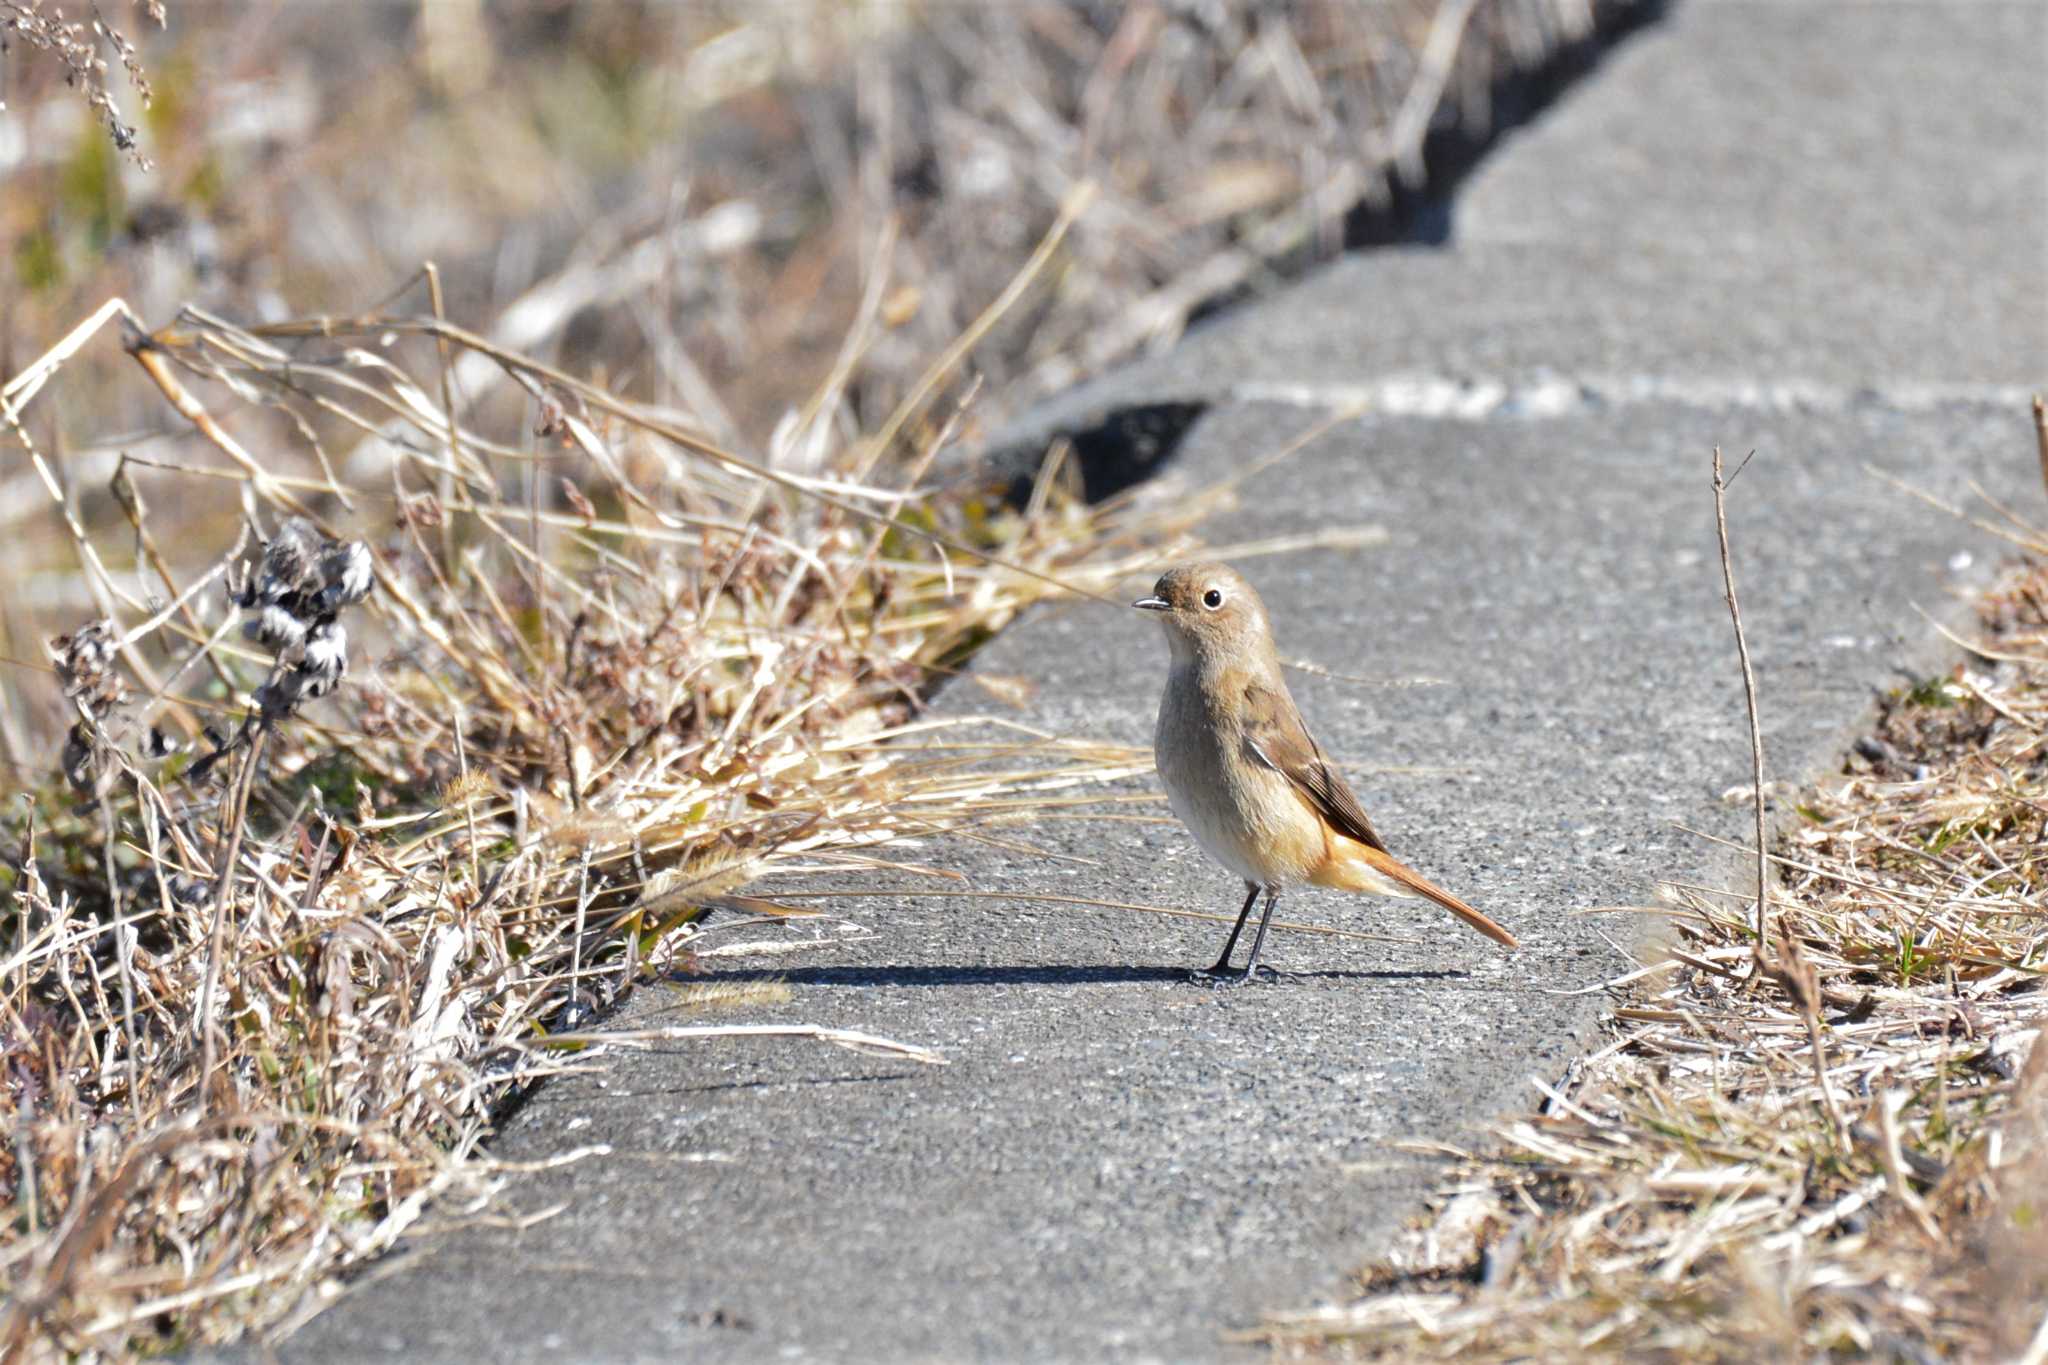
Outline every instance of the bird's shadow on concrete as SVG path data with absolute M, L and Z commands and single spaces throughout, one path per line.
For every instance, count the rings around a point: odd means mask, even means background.
M 1022 965 L 814 966 L 783 969 L 743 969 L 719 971 L 716 980 L 778 982 L 790 985 L 936 987 L 990 985 L 1205 984 L 1191 967 L 1135 964 L 1073 965 Z M 1460 970 L 1278 970 L 1262 966 L 1257 987 L 1283 986 L 1290 980 L 1353 980 L 1364 981 L 1453 980 L 1469 975 Z

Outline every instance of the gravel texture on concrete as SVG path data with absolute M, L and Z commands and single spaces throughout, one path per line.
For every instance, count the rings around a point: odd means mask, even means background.
M 1281 915 L 1387 935 L 1374 943 L 1282 933 L 1267 945 L 1277 981 L 1223 993 L 1184 980 L 1215 953 L 1221 928 L 1150 916 L 887 896 L 837 906 L 865 935 L 800 923 L 748 935 L 820 944 L 743 967 L 794 987 L 793 1003 L 730 1018 L 849 1026 L 940 1049 L 951 1064 L 930 1068 L 791 1041 L 715 1043 L 612 1058 L 604 1072 L 550 1083 L 496 1146 L 523 1161 L 602 1143 L 611 1153 L 518 1179 L 500 1214 L 562 1209 L 532 1226 L 471 1226 L 394 1259 L 279 1349 L 286 1360 L 1187 1360 L 1237 1355 L 1226 1332 L 1333 1292 L 1417 1204 L 1428 1169 L 1387 1145 L 1403 1136 L 1465 1141 L 1559 1070 L 1591 1032 L 1600 998 L 1567 994 L 1621 970 L 1648 917 L 1582 911 L 1649 904 L 1659 879 L 1720 876 L 1727 859 L 1696 833 L 1739 837 L 1749 815 L 1722 795 L 1750 780 L 1742 703 L 1716 557 L 1707 452 L 1759 453 L 1734 487 L 1730 511 L 1774 777 L 1825 770 L 1881 689 L 1930 667 L 1929 625 L 1997 553 L 1985 537 L 1867 474 L 1872 465 L 1957 498 L 1970 478 L 2038 507 L 2029 420 L 2015 390 L 2048 377 L 2048 193 L 2037 167 L 2048 123 L 2048 10 L 2036 5 L 1695 3 L 1632 42 L 1468 182 L 1450 248 L 1372 253 L 1220 320 L 1167 354 L 1049 406 L 1044 427 L 1175 396 L 1209 402 L 1151 497 L 1225 476 L 1361 395 L 1379 404 L 1252 481 L 1210 532 L 1217 542 L 1332 526 L 1383 527 L 1381 544 L 1242 561 L 1268 601 L 1284 653 L 1370 682 L 1296 673 L 1295 696 L 1397 854 L 1511 926 L 1526 946 L 1508 956 L 1426 905 L 1297 892 Z M 1147 743 L 1166 650 L 1149 618 L 1091 605 L 1036 614 L 1000 637 L 975 666 L 1038 684 L 1022 720 L 1063 734 Z M 982 887 L 1235 911 L 1236 885 L 1170 823 L 1067 823 L 1031 832 L 1058 860 L 965 843 L 923 850 Z M 661 1022 L 673 999 L 660 987 L 639 994 L 621 1025 Z M 942 707 L 992 708 L 974 687 L 951 688 Z

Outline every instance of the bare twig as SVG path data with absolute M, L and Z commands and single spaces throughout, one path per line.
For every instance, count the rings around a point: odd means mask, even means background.
M 1725 477 L 1721 449 L 1713 448 L 1712 467 L 1715 512 L 1726 601 L 1733 623 L 1743 680 L 1751 746 L 1755 814 L 1756 902 L 1753 975 L 1764 971 L 1768 905 L 1768 851 L 1766 833 L 1764 771 L 1764 759 L 1754 673 L 1748 648 L 1734 580 L 1725 505 L 1726 488 L 1754 456 L 1753 450 L 1733 474 Z

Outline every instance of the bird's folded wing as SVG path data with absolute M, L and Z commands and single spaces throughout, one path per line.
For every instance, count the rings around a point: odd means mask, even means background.
M 1358 800 L 1340 774 L 1329 765 L 1319 747 L 1307 731 L 1291 698 L 1283 691 L 1250 682 L 1244 691 L 1245 743 L 1252 759 L 1284 775 L 1335 830 L 1381 853 L 1388 851 Z

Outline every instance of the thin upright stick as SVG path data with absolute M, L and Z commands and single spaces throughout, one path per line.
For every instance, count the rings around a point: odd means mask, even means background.
M 1763 749 L 1759 723 L 1755 680 L 1734 582 L 1724 498 L 1730 476 L 1724 476 L 1722 453 L 1718 446 L 1713 449 L 1712 466 L 1715 507 L 1726 602 L 1731 615 L 1743 677 L 1751 743 L 1754 792 L 1756 852 L 1756 919 L 1753 961 L 1756 973 L 1764 969 L 1767 919 L 1768 852 L 1766 846 Z M 1753 457 L 1753 451 L 1736 473 Z
M 250 795 L 268 726 L 258 725 L 251 739 L 235 789 L 224 799 L 226 846 L 215 886 L 206 964 L 197 1019 L 201 1043 L 201 1059 L 196 1110 L 203 1114 L 210 1104 L 210 1081 L 216 1059 L 213 1004 L 218 984 L 225 926 Z

